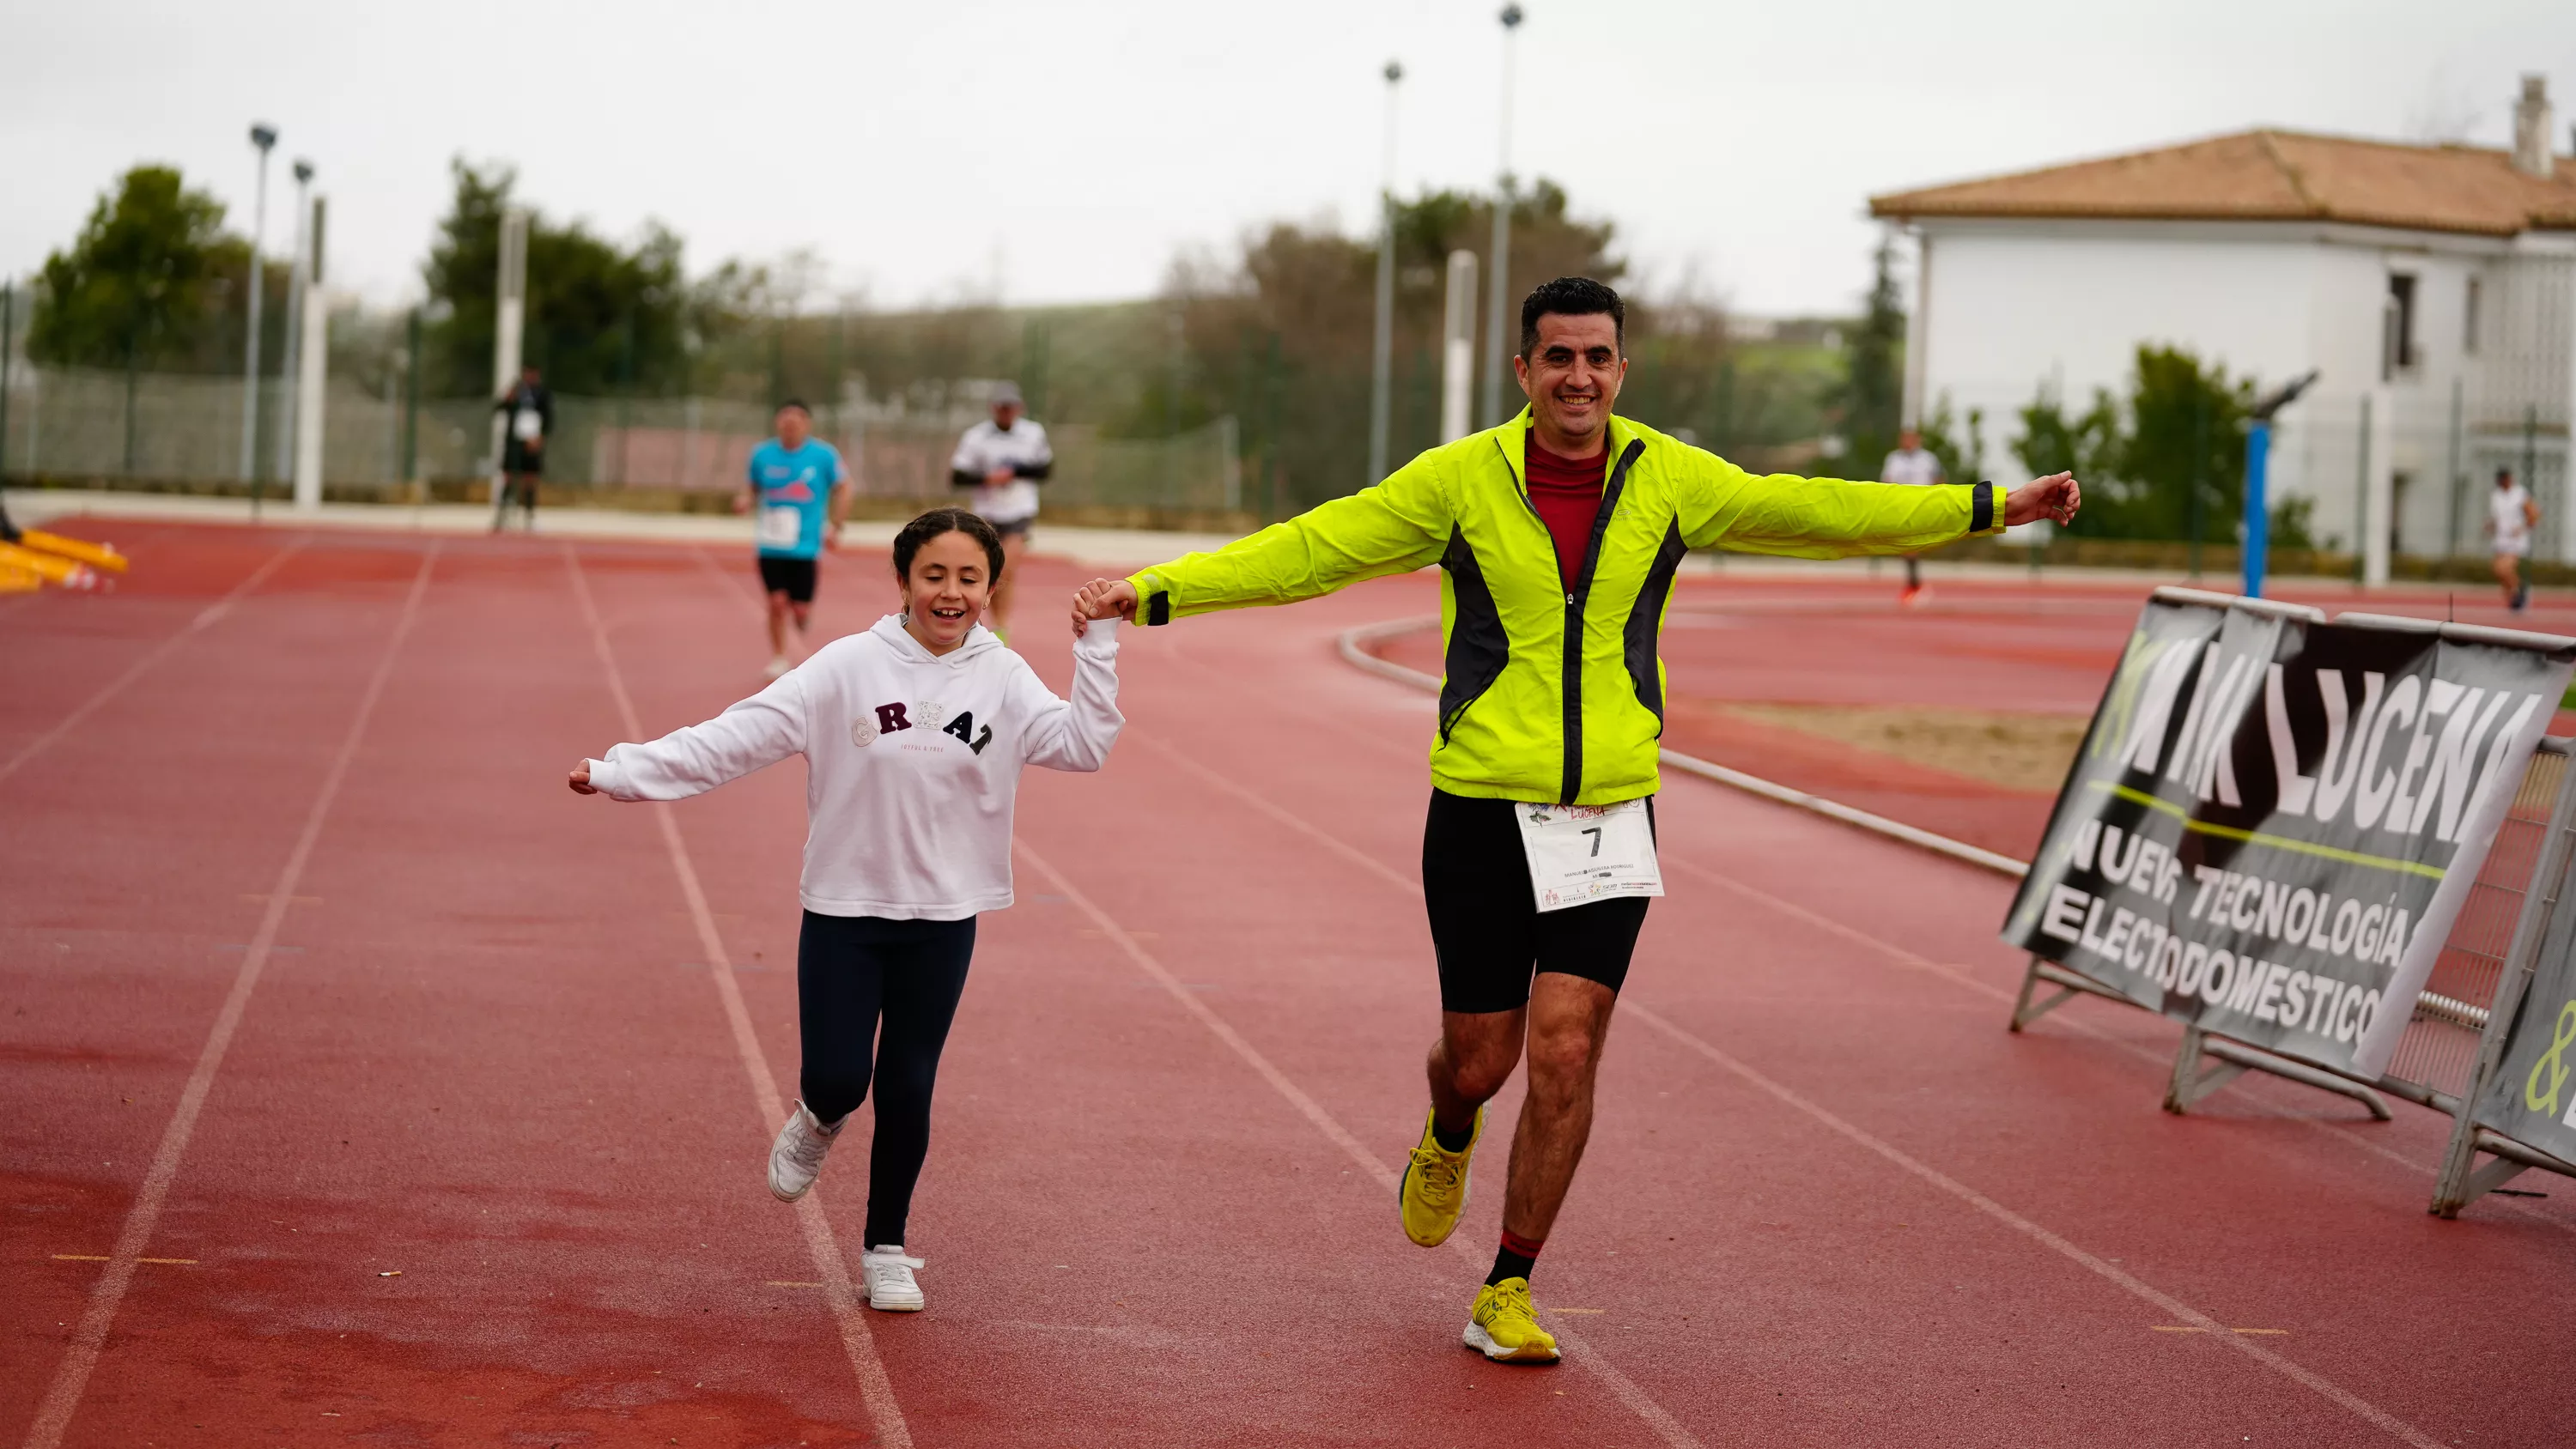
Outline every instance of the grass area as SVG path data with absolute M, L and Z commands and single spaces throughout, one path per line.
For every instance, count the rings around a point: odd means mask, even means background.
M 1729 702 L 1726 712 L 2020 792 L 2053 793 L 2060 787 L 2086 734 L 2090 716 L 2040 715 L 1919 706 L 1893 707 Z

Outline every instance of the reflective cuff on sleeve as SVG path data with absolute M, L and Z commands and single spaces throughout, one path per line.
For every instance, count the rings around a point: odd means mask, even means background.
M 1131 576 L 1128 581 L 1136 591 L 1138 598 L 1135 621 L 1143 625 L 1156 626 L 1168 624 L 1171 619 L 1172 602 L 1169 589 L 1156 573 L 1146 572 Z
M 1994 530 L 1998 522 L 1995 492 L 1995 486 L 1989 481 L 1980 481 L 1972 486 L 1972 514 L 1969 532 L 1973 535 L 1987 533 Z

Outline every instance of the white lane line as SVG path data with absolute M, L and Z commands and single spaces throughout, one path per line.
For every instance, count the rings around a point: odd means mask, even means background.
M 2436 1441 L 2301 1366 L 2226 1332 L 2217 1321 L 2175 1300 L 2033 1222 L 1905 1154 L 1729 1056 L 1623 994 L 1621 1008 L 1843 1136 L 1881 1156 L 2190 1323 L 2210 1328 L 2272 1368 L 2420 1449 L 2439 1449 Z M 1263 813 L 1320 842 L 1418 898 L 1420 885 L 1292 813 L 1155 742 L 1158 750 L 1238 798 L 1256 802 Z M 1852 932 L 1853 936 L 1898 954 L 1938 975 L 1949 974 L 1933 962 Z M 1167 980 L 1175 995 L 1203 1012 L 1205 1006 Z
M 2233 1332 L 2217 1320 L 2165 1294 L 2114 1265 L 1906 1153 L 1712 1045 L 1638 1002 L 1622 1001 L 1623 1010 L 1774 1099 L 2001 1224 L 2029 1238 L 2187 1324 L 2199 1328 L 2361 1418 L 2418 1449 L 2442 1449 L 2439 1442 L 2321 1376 L 2263 1346 Z
M 263 912 L 240 967 L 198 1057 L 110 1255 L 26 1437 L 25 1449 L 55 1449 L 67 1430 L 102 1351 L 103 1343 L 154 1231 L 217 1074 L 246 1011 L 334 801 L 388 681 L 401 646 L 413 625 L 440 549 L 434 542 L 423 558 L 402 609 Z M 265 571 L 235 590 L 236 597 Z
M 820 1188 L 811 1190 L 796 1205 L 797 1220 L 879 1442 L 891 1449 L 910 1449 L 909 1428 L 878 1354 L 844 1258 L 823 1209 Z M 787 1110 L 744 1002 L 737 978 L 670 803 L 650 802 L 653 814 L 726 1015 L 738 1056 L 753 1088 L 763 1142 Z M 574 549 L 565 543 L 561 550 L 628 738 L 648 739 L 618 665 L 601 616 Z
M 1168 995 L 1248 1065 L 1390 1196 L 1398 1189 L 1398 1172 L 1375 1156 L 1334 1117 L 1194 993 L 1123 927 L 1023 840 L 1015 839 L 1013 848 L 1064 897 L 1086 916 Z M 1705 1449 L 1677 1419 L 1587 1343 L 1565 1329 L 1554 1330 L 1561 1347 L 1598 1378 L 1673 1449 Z M 1482 1267 L 1474 1249 L 1455 1237 L 1449 1245 L 1474 1266 Z
M 1898 962 L 2009 1007 L 2016 1000 L 2015 994 L 1979 979 L 1963 969 L 1941 963 L 1687 859 L 1667 855 L 1665 864 L 1817 929 L 1879 953 Z M 2252 1078 L 2221 1089 L 2263 1114 L 2303 1125 L 2356 1149 L 2413 1172 L 2430 1174 L 2437 1169 L 2338 1123 L 2315 1117 L 2251 1090 Z M 2058 1012 L 2049 1020 L 2166 1072 L 2170 1070 L 2171 1054 L 2119 1036 L 2081 1019 Z M 2506 1212 L 2576 1234 L 2576 1222 L 2506 1198 L 2496 1204 Z
M 252 592 L 309 540 L 299 537 L 290 542 L 220 599 L 198 612 L 189 623 L 143 655 L 54 726 L 21 749 L 0 766 L 1 783 L 39 753 L 62 738 L 167 655 L 225 616 L 240 599 Z

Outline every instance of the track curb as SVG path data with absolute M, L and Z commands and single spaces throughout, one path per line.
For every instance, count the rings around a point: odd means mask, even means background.
M 2018 880 L 2028 875 L 2028 864 L 1948 837 L 1667 748 L 1658 748 L 1663 765 L 1772 801 L 1808 811 L 1860 829 Z M 1381 640 L 1439 625 L 1438 616 L 1419 616 L 1346 629 L 1336 639 L 1339 657 L 1358 669 L 1435 693 L 1441 685 L 1438 678 L 1371 654 L 1366 646 Z

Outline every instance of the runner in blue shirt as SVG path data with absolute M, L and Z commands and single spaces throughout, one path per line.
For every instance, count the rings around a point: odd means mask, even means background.
M 737 499 L 735 510 L 755 516 L 759 569 L 768 603 L 767 627 L 773 655 L 766 673 L 773 680 L 794 668 L 786 636 L 791 617 L 800 640 L 809 626 L 820 552 L 827 547 L 836 549 L 851 490 L 848 472 L 836 448 L 812 437 L 810 411 L 801 400 L 789 399 L 780 404 L 775 417 L 776 436 L 753 449 L 748 462 L 746 492 Z

